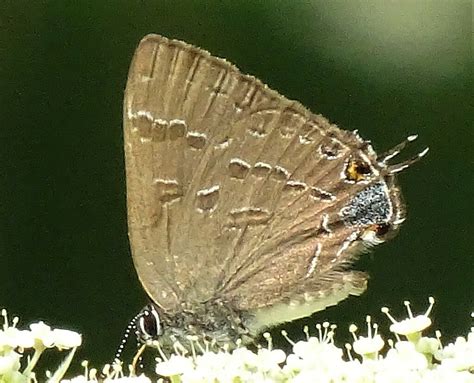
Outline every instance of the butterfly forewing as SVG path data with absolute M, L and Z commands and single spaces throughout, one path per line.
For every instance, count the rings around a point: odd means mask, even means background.
M 129 73 L 124 106 L 129 231 L 134 262 L 142 284 L 154 301 L 166 309 L 174 310 L 180 302 L 197 303 L 217 298 L 231 301 L 238 309 L 251 310 L 295 300 L 314 299 L 334 295 L 333 303 L 365 288 L 365 277 L 357 273 L 340 274 L 353 257 L 342 254 L 354 252 L 356 234 L 350 224 L 345 226 L 343 210 L 359 192 L 378 179 L 375 153 L 356 134 L 338 129 L 321 116 L 313 115 L 297 102 L 286 99 L 251 76 L 243 75 L 233 65 L 189 44 L 154 35 L 144 38 L 137 49 Z M 348 182 L 344 174 L 352 158 L 362 158 L 375 174 L 365 182 Z
M 232 251 L 232 242 L 222 243 L 223 227 L 228 224 L 228 217 L 220 217 L 216 209 L 227 190 L 220 187 L 223 177 L 232 170 L 228 169 L 231 147 L 245 145 L 244 136 L 239 136 L 237 120 L 243 116 L 249 108 L 264 104 L 274 108 L 281 103 L 278 95 L 250 76 L 243 76 L 230 64 L 194 47 L 158 36 L 148 36 L 139 44 L 130 69 L 125 98 L 125 138 L 130 239 L 135 263 L 140 279 L 152 298 L 165 308 L 171 308 L 181 300 L 202 300 L 210 298 L 216 287 L 216 279 L 222 268 L 222 262 Z M 219 255 L 215 257 L 215 242 L 221 242 Z M 195 264 L 194 270 L 188 270 Z

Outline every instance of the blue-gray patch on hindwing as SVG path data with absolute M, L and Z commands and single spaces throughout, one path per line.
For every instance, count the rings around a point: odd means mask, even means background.
M 366 188 L 355 195 L 350 201 L 348 205 L 341 210 L 341 215 L 346 223 L 352 226 L 362 226 L 386 222 L 389 220 L 392 214 L 392 206 L 387 191 L 385 183 L 379 182 Z

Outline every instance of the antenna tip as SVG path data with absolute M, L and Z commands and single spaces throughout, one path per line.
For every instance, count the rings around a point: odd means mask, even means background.
M 429 151 L 429 147 L 426 147 L 423 151 L 418 154 L 419 159 L 420 158 L 425 156 Z

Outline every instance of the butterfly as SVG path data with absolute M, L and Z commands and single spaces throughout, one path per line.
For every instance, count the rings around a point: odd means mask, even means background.
M 177 341 L 185 345 L 190 336 L 212 341 L 218 345 L 235 345 L 237 340 L 250 341 L 266 328 L 306 316 L 335 304 L 351 295 L 359 295 L 367 288 L 367 274 L 350 269 L 361 252 L 394 236 L 405 218 L 405 209 L 395 175 L 427 154 L 427 148 L 409 160 L 394 164 L 389 163 L 415 136 L 411 136 L 384 154 L 378 155 L 369 141 L 362 139 L 357 132 L 342 130 L 322 116 L 312 113 L 298 102 L 287 99 L 254 77 L 243 74 L 232 64 L 201 49 L 183 42 L 152 34 L 143 38 L 137 48 L 130 67 L 124 101 L 124 129 L 129 237 L 134 264 L 142 285 L 152 301 L 132 321 L 141 340 L 159 339 L 161 346 L 169 349 Z

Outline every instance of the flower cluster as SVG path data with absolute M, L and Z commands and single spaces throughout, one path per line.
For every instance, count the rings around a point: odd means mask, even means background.
M 6 310 L 2 310 L 1 314 L 3 318 L 3 325 L 0 331 L 0 383 L 28 383 L 38 381 L 34 369 L 41 355 L 45 349 L 52 348 L 56 348 L 59 350 L 72 349 L 54 374 L 48 373 L 48 382 L 54 383 L 60 381 L 70 364 L 73 358 L 76 348 L 81 345 L 81 336 L 77 333 L 69 330 L 59 329 L 54 329 L 42 322 L 34 323 L 29 326 L 29 330 L 21 330 L 17 328 L 18 321 L 17 317 L 13 318 L 12 323 L 9 322 Z M 25 360 L 24 356 L 28 356 L 28 361 L 22 364 Z
M 349 329 L 354 338 L 354 343 L 345 345 L 346 353 L 334 344 L 334 336 L 335 326 L 328 323 L 316 326 L 318 332 L 317 336 L 310 336 L 306 328 L 306 340 L 294 343 L 287 338 L 292 345 L 292 354 L 286 355 L 280 350 L 273 350 L 270 341 L 268 347 L 255 353 L 245 349 L 237 349 L 232 352 L 208 353 L 198 356 L 173 355 L 168 359 L 157 362 L 156 373 L 170 378 L 174 382 L 288 382 L 296 383 L 317 382 L 371 383 L 380 382 L 440 383 L 445 382 L 474 383 L 474 326 L 466 338 L 460 337 L 453 343 L 443 347 L 440 338 L 440 333 L 436 332 L 435 337 L 427 337 L 422 334 L 431 324 L 430 315 L 434 300 L 429 298 L 429 307 L 424 314 L 416 316 L 412 313 L 409 302 L 405 302 L 409 318 L 399 321 L 394 319 L 387 308 L 382 309 L 392 323 L 390 329 L 396 340 L 385 341 L 378 332 L 378 326 L 367 316 L 367 336 L 356 336 L 357 328 L 354 324 Z
M 162 353 L 156 364 L 156 373 L 174 383 L 198 382 L 227 383 L 262 382 L 301 383 L 305 382 L 386 383 L 404 382 L 419 383 L 442 383 L 447 382 L 474 383 L 474 326 L 466 337 L 458 337 L 453 343 L 443 346 L 440 333 L 436 331 L 434 337 L 424 336 L 424 332 L 431 326 L 430 314 L 435 301 L 430 297 L 428 310 L 423 314 L 414 317 L 409 302 L 405 302 L 408 318 L 400 321 L 392 317 L 387 308 L 381 309 L 391 322 L 390 331 L 395 339 L 384 338 L 370 316 L 366 317 L 367 332 L 363 337 L 356 326 L 352 324 L 349 329 L 354 340 L 341 349 L 334 344 L 336 326 L 325 323 L 316 325 L 317 335 L 311 336 L 309 330 L 305 328 L 306 340 L 294 342 L 283 332 L 293 351 L 287 355 L 282 350 L 274 349 L 270 335 L 265 333 L 268 345 L 253 352 L 242 346 L 230 351 L 210 352 L 201 347 L 200 352 L 193 352 L 188 356 L 185 349 L 176 345 L 174 354 L 168 357 Z M 17 318 L 10 327 L 4 311 L 5 325 L 0 334 L 0 382 L 36 382 L 33 371 L 36 353 L 47 347 L 74 348 L 63 364 L 54 374 L 50 373 L 48 382 L 58 382 L 69 364 L 75 349 L 80 343 L 80 335 L 64 330 L 52 330 L 42 322 L 30 326 L 29 332 L 16 329 Z M 121 363 L 105 366 L 99 374 L 97 370 L 88 368 L 88 364 L 84 362 L 85 374 L 69 380 L 62 380 L 63 383 L 111 382 L 132 383 L 151 383 L 150 379 L 143 375 L 137 377 L 133 375 L 134 368 L 129 368 L 129 373 L 123 372 Z M 20 370 L 22 350 L 32 348 L 36 351 L 24 370 Z

